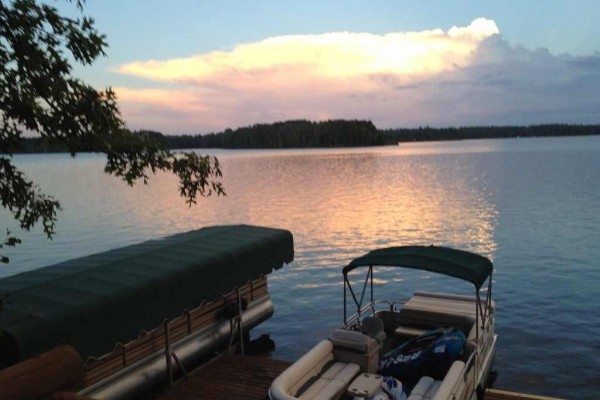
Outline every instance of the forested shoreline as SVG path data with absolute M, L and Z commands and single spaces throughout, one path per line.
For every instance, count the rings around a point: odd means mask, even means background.
M 293 120 L 268 124 L 259 124 L 216 133 L 189 135 L 164 135 L 160 132 L 145 130 L 136 133 L 153 137 L 170 149 L 220 148 L 225 149 L 263 149 L 288 148 L 355 147 L 389 145 L 401 142 L 443 141 L 452 140 L 531 137 L 600 135 L 600 125 L 552 124 L 524 126 L 492 126 L 435 128 L 429 127 L 386 129 L 379 129 L 369 120 L 333 120 L 323 121 Z M 20 153 L 67 152 L 61 144 L 38 138 L 23 138 Z M 81 151 L 90 151 L 90 149 L 81 149 Z

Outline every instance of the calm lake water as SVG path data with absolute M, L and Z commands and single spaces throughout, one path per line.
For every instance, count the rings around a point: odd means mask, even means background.
M 222 161 L 227 198 L 201 199 L 196 207 L 188 208 L 178 196 L 177 183 L 171 176 L 159 175 L 146 186 L 129 187 L 117 179 L 103 174 L 103 157 L 96 155 L 26 155 L 15 157 L 16 163 L 47 192 L 63 201 L 55 239 L 49 243 L 41 232 L 22 233 L 23 245 L 7 252 L 12 263 L 0 269 L 1 277 L 124 245 L 209 225 L 246 223 L 284 228 L 294 233 L 296 260 L 269 277 L 275 309 L 274 317 L 254 330 L 254 335 L 270 332 L 277 345 L 275 357 L 294 360 L 342 323 L 343 291 L 341 267 L 352 259 L 372 249 L 391 245 L 432 244 L 462 248 L 490 257 L 494 263 L 494 296 L 497 306 L 496 329 L 499 336 L 496 369 L 499 373 L 496 387 L 574 399 L 595 399 L 600 391 L 600 152 L 600 137 L 487 140 L 408 144 L 374 148 L 311 150 L 209 151 Z M 421 273 L 407 272 L 400 277 L 378 281 L 377 289 L 396 298 L 406 298 L 415 287 L 431 290 L 448 290 L 448 283 L 462 293 L 470 293 L 470 285 Z M 5 212 L 0 212 L 2 230 L 11 223 Z

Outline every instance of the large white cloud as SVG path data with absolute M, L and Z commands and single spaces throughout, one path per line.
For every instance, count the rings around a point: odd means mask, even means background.
M 511 47 L 502 37 L 493 20 L 479 18 L 466 27 L 454 27 L 445 32 L 441 29 L 380 35 L 345 32 L 274 37 L 258 42 L 239 45 L 230 51 L 211 52 L 180 59 L 141 61 L 117 67 L 116 71 L 155 81 L 176 83 L 174 90 L 116 88 L 124 115 L 132 127 L 146 127 L 170 133 L 191 133 L 213 131 L 261 122 L 270 122 L 287 119 L 368 118 L 381 127 L 528 123 L 549 122 L 592 122 L 599 110 L 598 101 L 591 93 L 598 93 L 598 68 L 591 67 L 600 57 L 578 58 L 552 55 L 546 51 Z

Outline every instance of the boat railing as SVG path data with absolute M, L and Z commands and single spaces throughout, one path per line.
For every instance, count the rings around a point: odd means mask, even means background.
M 373 315 L 375 311 L 375 304 L 371 302 L 370 302 L 359 309 L 352 315 L 343 322 L 346 327 L 354 325 L 360 322 L 361 317 L 364 315 Z
M 402 307 L 406 304 L 407 300 L 398 300 L 392 302 L 392 307 L 391 311 L 398 312 L 399 312 Z
M 466 361 L 465 362 L 465 382 L 466 380 L 467 375 L 470 371 L 470 370 L 474 365 L 475 360 L 477 353 L 477 349 L 475 348 L 469 355 Z
M 356 312 L 347 319 L 344 323 L 346 327 L 351 326 L 359 322 L 362 317 L 366 315 L 369 316 L 375 315 L 377 312 L 383 309 L 390 312 L 398 312 L 401 307 L 406 303 L 406 300 L 395 300 L 379 299 L 368 303 L 362 307 Z M 383 305 L 385 307 L 380 307 Z

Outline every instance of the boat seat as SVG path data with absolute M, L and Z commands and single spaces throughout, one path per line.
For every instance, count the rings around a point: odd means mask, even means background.
M 363 318 L 361 325 L 367 334 L 378 342 L 381 347 L 387 336 L 384 330 L 384 323 L 382 319 L 375 317 L 368 316 Z
M 302 392 L 299 397 L 301 399 L 314 399 L 316 400 L 335 399 L 340 398 L 354 378 L 359 372 L 359 368 L 357 364 L 349 363 L 336 362 L 324 370 L 318 379 Z
M 400 325 L 402 326 L 398 326 L 394 331 L 394 335 L 398 338 L 401 339 L 405 339 L 420 336 L 424 334 L 431 329 L 425 329 L 414 327 L 404 326 Z
M 374 339 L 369 336 L 358 331 L 345 329 L 341 328 L 337 328 L 330 333 L 329 338 L 334 348 L 348 350 L 363 354 L 368 353 L 373 346 Z
M 376 373 L 379 359 L 380 345 L 376 339 L 359 331 L 338 328 L 331 332 L 329 339 L 333 345 L 333 353 L 336 360 L 342 362 L 358 364 L 362 372 Z
M 405 338 L 417 336 L 428 330 L 443 327 L 454 327 L 462 330 L 468 337 L 474 325 L 476 318 L 476 304 L 474 300 L 463 296 L 446 295 L 422 292 L 417 292 L 410 300 L 406 302 L 398 312 L 395 321 L 397 325 L 394 329 L 395 336 L 399 338 Z
M 269 395 L 272 400 L 287 400 L 302 399 L 331 400 L 338 399 L 344 394 L 346 389 L 354 378 L 360 371 L 359 364 L 334 361 L 332 341 L 323 340 L 288 368 L 274 380 L 269 390 Z
M 428 376 L 422 376 L 419 380 L 415 387 L 411 390 L 410 395 L 407 400 L 431 400 L 435 398 L 435 396 L 441 385 L 442 381 L 435 380 Z

